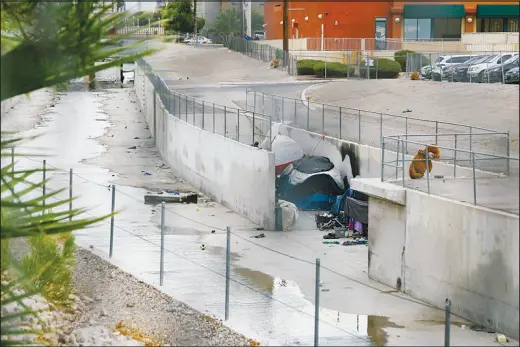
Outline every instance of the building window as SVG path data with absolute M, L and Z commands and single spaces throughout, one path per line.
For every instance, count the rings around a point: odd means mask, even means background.
M 477 32 L 519 32 L 519 18 L 482 18 L 477 21 Z
M 428 40 L 432 38 L 432 19 L 404 19 L 404 39 L 409 40 Z
M 433 21 L 433 38 L 444 39 L 461 39 L 461 18 L 434 18 Z

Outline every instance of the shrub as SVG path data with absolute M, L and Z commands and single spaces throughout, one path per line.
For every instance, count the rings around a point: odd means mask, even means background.
M 369 77 L 372 79 L 386 79 L 397 78 L 401 69 L 400 64 L 394 60 L 383 58 L 378 58 L 373 60 L 373 66 L 368 67 L 370 68 Z M 365 66 L 365 62 L 361 62 L 360 71 L 359 70 L 360 77 L 367 77 L 367 66 Z
M 406 70 L 406 64 L 407 54 L 410 53 L 416 53 L 415 51 L 409 50 L 403 50 L 399 51 L 396 51 L 394 54 L 394 60 L 400 64 L 400 71 L 405 72 Z
M 345 64 L 340 63 L 336 62 L 328 63 L 323 62 L 319 62 L 314 65 L 313 69 L 315 76 L 320 77 L 325 77 L 325 69 L 326 71 L 326 77 L 347 77 L 348 73 L 348 69 L 350 69 L 350 75 L 354 74 L 355 70 L 354 66 L 350 66 L 350 67 Z
M 314 65 L 320 62 L 322 62 L 321 60 L 309 59 L 302 59 L 297 62 L 297 71 L 298 75 L 314 75 Z

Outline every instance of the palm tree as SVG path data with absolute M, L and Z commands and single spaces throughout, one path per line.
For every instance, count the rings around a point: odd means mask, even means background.
M 43 88 L 67 83 L 71 79 L 94 74 L 98 71 L 127 62 L 132 62 L 154 51 L 148 50 L 129 56 L 121 57 L 99 65 L 94 64 L 129 48 L 118 44 L 129 34 L 108 36 L 114 27 L 129 16 L 126 12 L 113 13 L 111 5 L 104 5 L 101 1 L 81 0 L 62 2 L 9 1 L 1 0 L 1 21 L 2 25 L 1 46 L 1 101 Z M 10 164 L 2 164 L 0 175 L 1 209 L 0 230 L 2 253 L 2 273 L 8 266 L 14 274 L 9 283 L 1 282 L 1 306 L 16 302 L 23 306 L 22 300 L 41 291 L 35 284 L 41 283 L 43 274 L 51 280 L 55 272 L 47 269 L 59 266 L 54 259 L 41 263 L 22 264 L 9 256 L 9 241 L 18 238 L 36 237 L 40 238 L 44 235 L 69 235 L 73 231 L 88 227 L 108 217 L 85 218 L 83 209 L 68 210 L 59 208 L 68 205 L 70 201 L 57 198 L 59 192 L 53 192 L 34 198 L 34 192 L 42 187 L 45 182 L 31 183 L 28 178 L 42 170 L 17 170 Z M 27 308 L 23 312 L 12 314 L 1 314 L 1 346 L 25 343 L 7 339 L 9 335 L 20 335 L 37 332 L 22 331 L 17 323 L 21 317 L 36 314 Z M 11 134 L 1 132 L 0 152 L 3 162 L 22 140 Z M 70 253 L 71 239 L 67 237 L 63 251 Z M 15 291 L 17 287 L 22 287 L 26 293 L 20 294 Z M 50 199 L 56 200 L 49 204 Z

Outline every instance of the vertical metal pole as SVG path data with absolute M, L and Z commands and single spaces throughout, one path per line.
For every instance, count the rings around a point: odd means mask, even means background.
M 348 52 L 347 57 L 347 79 L 351 78 L 350 77 L 350 52 Z
M 403 188 L 405 184 L 405 177 L 406 173 L 405 168 L 405 144 L 404 140 L 401 140 L 402 149 L 401 153 L 402 157 L 402 184 Z
M 451 317 L 451 301 L 447 298 L 446 297 L 445 304 L 445 338 L 444 345 L 445 347 L 449 347 L 450 345 L 450 329 L 451 321 L 450 323 Z
M 253 94 L 253 112 L 257 112 L 256 109 L 256 91 L 254 91 Z
M 358 143 L 361 144 L 361 110 L 358 110 Z
M 472 126 L 470 126 L 469 129 L 469 135 L 470 133 L 469 138 L 470 138 L 469 141 L 469 150 L 471 153 L 472 149 Z
M 296 123 L 297 118 L 296 113 L 297 115 L 297 101 L 298 100 L 294 99 L 294 113 L 293 122 Z
M 227 108 L 228 107 L 224 106 L 224 124 L 223 122 L 224 126 L 224 137 L 227 137 Z
M 44 158 L 43 163 L 43 179 L 42 196 L 44 197 L 42 203 L 44 209 L 46 205 L 45 197 L 46 193 L 46 181 L 45 183 L 46 177 L 46 161 Z M 44 212 L 45 211 L 42 211 L 42 215 Z
M 381 182 L 385 181 L 384 180 L 384 151 L 385 143 L 384 145 L 384 140 L 381 136 L 380 143 L 381 141 Z
M 380 113 L 380 139 L 384 138 L 383 137 L 383 115 L 384 114 Z
M 174 100 L 176 100 L 178 107 L 178 118 L 181 119 L 181 96 L 179 94 L 175 94 L 177 95 L 174 95 Z
M 282 103 L 281 108 L 282 110 L 281 115 L 282 113 L 281 119 L 281 123 L 284 124 L 284 98 L 282 95 L 281 99 Z
M 195 119 L 196 103 L 195 98 L 192 98 L 192 107 L 193 123 L 191 124 L 195 125 L 196 123 L 195 124 Z
M 205 117 L 205 104 L 203 100 L 202 103 L 202 128 L 204 131 L 204 127 L 205 121 L 204 123 Z
M 69 221 L 73 220 L 72 219 L 72 205 L 73 187 L 73 170 L 72 167 L 69 171 L 69 211 Z
M 185 99 L 185 112 L 186 122 L 188 122 L 188 98 L 186 94 Z
M 511 132 L 507 131 L 507 139 L 506 148 L 507 162 L 507 166 L 506 170 L 508 178 L 510 175 L 510 133 Z
M 398 136 L 397 148 L 396 155 L 396 181 L 398 178 L 398 167 L 400 147 L 399 146 L 400 136 Z
M 427 190 L 428 194 L 430 194 L 430 190 L 429 171 L 429 154 L 427 146 L 426 145 L 425 152 L 426 169 L 427 181 Z
M 240 111 L 241 110 L 237 109 L 237 129 L 236 127 L 237 131 L 237 141 L 240 142 L 239 138 L 240 132 L 239 127 L 240 129 Z
M 406 139 L 405 147 L 406 153 L 408 153 L 407 148 L 408 138 L 407 134 L 408 136 L 408 117 L 405 117 L 405 141 Z
M 474 205 L 478 204 L 477 203 L 476 188 L 476 176 L 475 163 L 475 159 L 474 152 L 471 152 L 472 160 L 472 167 L 473 185 L 473 195 Z
M 111 214 L 110 234 L 109 257 L 110 258 L 111 258 L 113 253 L 113 247 L 114 227 L 114 220 L 115 200 L 115 195 L 116 189 L 115 185 L 112 185 L 111 190 L 112 188 L 112 195 Z
M 311 101 L 307 100 L 307 131 L 309 131 L 310 115 L 310 102 Z
M 227 237 L 226 242 L 226 277 L 225 298 L 225 320 L 227 321 L 229 318 L 229 295 L 230 273 L 230 237 L 231 235 L 230 230 L 230 226 L 226 227 L 226 233 Z
M 161 204 L 161 240 L 160 261 L 160 286 L 164 285 L 163 284 L 164 270 L 164 246 L 165 226 L 165 203 L 164 200 Z
M 438 142 L 438 121 L 435 121 L 435 143 L 437 146 Z
M 255 112 L 253 112 L 252 115 L 252 142 L 254 145 L 255 139 Z
M 273 118 L 269 117 L 269 150 L 272 151 L 272 119 Z
M 314 326 L 314 346 L 318 346 L 319 344 L 319 320 L 320 298 L 320 260 L 318 257 L 316 260 L 316 267 L 315 290 L 315 303 Z
M 454 158 L 454 178 L 456 178 L 456 174 L 457 160 L 457 134 L 454 135 L 455 138 L 454 143 L 455 141 Z
M 325 106 L 326 105 L 322 104 L 322 134 L 326 133 L 325 132 Z
M 213 103 L 212 119 L 212 132 L 215 133 L 215 103 Z
M 342 109 L 343 108 L 339 107 L 339 139 L 342 139 Z

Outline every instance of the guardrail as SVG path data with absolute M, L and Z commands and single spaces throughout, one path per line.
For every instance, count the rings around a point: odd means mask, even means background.
M 327 104 L 253 91 L 246 91 L 246 110 L 269 115 L 274 122 L 279 122 L 310 131 L 315 132 L 345 140 L 376 147 L 380 147 L 383 136 L 402 134 L 406 136 L 410 134 L 419 134 L 432 136 L 430 144 L 434 143 L 443 146 L 450 146 L 457 149 L 510 156 L 510 137 L 509 132 L 500 132 L 492 129 L 444 121 L 419 119 L 421 118 L 370 111 Z M 449 137 L 445 134 L 456 134 Z M 489 168 L 496 171 L 496 168 Z
M 467 136 L 476 137 L 481 136 L 498 135 L 481 132 L 483 133 L 462 134 L 458 133 L 433 135 L 417 134 L 383 136 L 381 144 L 381 182 L 385 181 L 406 187 L 482 206 L 518 214 L 518 190 L 519 158 L 491 153 L 485 153 L 477 151 L 443 145 L 434 146 L 440 151 L 440 157 L 434 160 L 430 154 L 427 160 L 425 155 L 411 156 L 421 150 L 423 154 L 428 152 L 428 146 L 432 146 L 427 137 L 442 136 L 452 136 L 456 137 Z M 491 173 L 491 167 L 499 168 L 500 174 Z M 422 177 L 410 177 L 417 172 L 423 173 Z M 493 184 L 488 180 L 493 178 Z
M 171 90 L 160 76 L 154 72 L 151 66 L 147 61 L 141 59 L 136 62 L 138 67 L 142 70 L 158 94 L 166 108 L 172 115 L 188 123 L 196 126 L 204 130 L 213 132 L 242 143 L 250 145 L 257 145 L 263 142 L 266 138 L 270 136 L 271 118 L 257 112 L 239 109 L 205 101 Z M 270 150 L 271 141 L 265 141 L 269 144 L 266 149 Z

